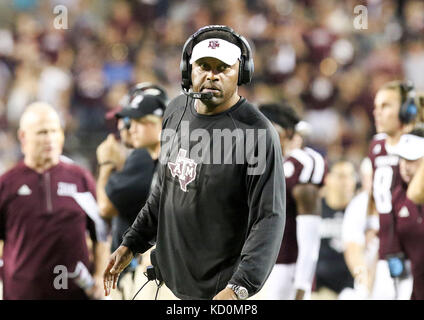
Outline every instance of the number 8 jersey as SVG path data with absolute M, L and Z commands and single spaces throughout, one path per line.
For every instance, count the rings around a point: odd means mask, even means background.
M 387 254 L 396 253 L 401 251 L 397 237 L 394 231 L 392 207 L 392 193 L 395 187 L 402 183 L 399 171 L 399 156 L 391 154 L 391 147 L 386 142 L 386 134 L 382 133 L 374 136 L 369 149 L 369 157 L 372 163 L 373 171 L 373 184 L 372 189 L 373 197 L 376 209 L 379 215 L 380 228 L 378 234 L 380 243 L 379 250 L 379 259 L 385 259 Z

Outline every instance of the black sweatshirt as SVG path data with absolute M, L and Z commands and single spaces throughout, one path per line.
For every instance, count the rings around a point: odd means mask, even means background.
M 165 283 L 179 299 L 211 299 L 229 283 L 246 287 L 250 297 L 261 289 L 275 263 L 282 239 L 285 222 L 285 183 L 281 148 L 278 136 L 272 125 L 259 110 L 242 97 L 236 105 L 221 113 L 209 116 L 196 113 L 192 99 L 182 95 L 170 102 L 164 116 L 162 136 L 162 146 L 158 174 L 159 179 L 147 202 L 126 234 L 122 243 L 134 252 L 143 253 L 157 241 L 155 259 Z

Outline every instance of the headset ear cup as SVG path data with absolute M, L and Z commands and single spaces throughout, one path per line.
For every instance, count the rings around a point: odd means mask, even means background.
M 238 82 L 239 87 L 240 85 L 249 83 L 251 80 L 251 76 L 252 72 L 251 70 L 251 66 L 249 62 L 243 54 L 240 59 L 239 71 Z
M 182 80 L 181 85 L 183 89 L 187 89 L 187 65 L 185 60 L 184 57 L 181 61 L 180 67 L 181 71 Z
M 187 71 L 186 86 L 187 90 L 189 90 L 191 85 L 192 85 L 191 72 L 192 68 L 191 64 L 188 63 L 188 59 L 187 61 Z
M 242 55 L 243 61 L 243 66 L 242 64 L 243 70 L 243 75 L 241 80 L 242 80 L 241 84 L 247 84 L 251 81 L 254 70 L 254 63 L 252 57 L 252 50 L 250 46 L 248 41 L 242 36 L 237 34 L 242 46 L 244 47 L 244 54 Z
M 409 98 L 402 105 L 400 109 L 399 117 L 402 123 L 407 124 L 413 121 L 414 121 L 418 114 L 418 109 L 413 99 Z
M 243 84 L 244 82 L 244 57 L 243 54 L 240 58 L 239 66 L 238 81 L 237 85 L 239 86 Z
M 250 83 L 252 76 L 253 72 L 252 68 L 252 64 L 250 60 L 246 61 L 244 61 L 244 80 L 243 84 L 245 84 Z
M 413 82 L 409 81 L 402 82 L 400 85 L 401 99 L 402 103 L 399 112 L 399 118 L 402 123 L 407 124 L 413 121 L 417 118 L 419 109 L 414 100 L 415 95 L 414 86 Z
M 189 63 L 188 59 L 187 54 L 184 54 L 180 64 L 180 68 L 182 77 L 182 82 L 181 84 L 182 88 L 188 91 L 190 89 L 191 81 L 191 66 Z
M 406 111 L 407 113 L 406 108 L 406 102 L 404 102 L 401 106 L 399 112 L 399 118 L 401 122 L 401 123 L 406 124 L 408 123 L 407 118 Z
M 185 43 L 183 47 L 182 56 L 181 54 L 180 69 L 182 78 L 181 85 L 183 90 L 187 91 L 190 89 L 191 81 L 191 66 L 189 62 L 190 57 L 188 53 L 189 49 L 191 52 L 192 48 L 190 49 L 192 42 L 194 38 L 193 34 Z

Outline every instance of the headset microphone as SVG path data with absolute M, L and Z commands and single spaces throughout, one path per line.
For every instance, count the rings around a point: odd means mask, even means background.
M 204 92 L 206 93 L 198 92 L 188 92 L 185 90 L 183 90 L 183 93 L 188 96 L 194 99 L 207 100 L 209 100 L 213 98 L 213 93 L 211 92 Z

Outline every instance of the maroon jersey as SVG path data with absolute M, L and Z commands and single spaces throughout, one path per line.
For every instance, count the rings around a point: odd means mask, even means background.
M 411 262 L 411 267 L 413 279 L 413 298 L 415 299 L 424 300 L 424 252 L 423 248 L 424 238 L 424 205 L 417 205 L 407 198 L 406 194 L 408 186 L 403 183 L 395 187 L 392 200 L 393 206 L 393 212 L 395 219 L 396 231 L 402 250 Z
M 284 170 L 287 194 L 286 195 L 286 223 L 281 247 L 278 256 L 277 263 L 284 264 L 296 263 L 298 252 L 296 226 L 297 206 L 292 194 L 294 187 L 299 184 L 306 184 L 311 183 L 318 186 L 322 186 L 327 169 L 324 159 L 319 153 L 310 148 L 304 147 L 306 148 L 293 150 L 284 162 Z
M 379 238 L 379 259 L 385 259 L 387 254 L 395 253 L 400 250 L 396 236 L 392 232 L 393 219 L 390 213 L 392 212 L 392 193 L 395 187 L 402 183 L 399 171 L 399 157 L 390 153 L 390 148 L 386 143 L 386 134 L 377 134 L 371 142 L 369 150 L 369 157 L 372 163 L 373 171 L 373 187 L 372 191 L 376 209 L 379 214 L 379 221 L 380 225 L 378 234 Z
M 55 266 L 65 266 L 69 273 L 75 272 L 78 260 L 90 268 L 89 254 L 86 242 L 86 232 L 89 231 L 92 238 L 95 242 L 100 236 L 104 241 L 105 230 L 96 229 L 96 225 L 104 227 L 95 212 L 95 182 L 90 173 L 73 164 L 62 162 L 40 174 L 20 162 L 13 168 L 0 177 L 0 239 L 4 239 L 3 261 L 3 295 L 4 299 L 83 299 L 87 297 L 71 278 L 67 284 L 67 289 L 58 289 L 54 285 L 55 278 L 60 274 L 55 270 Z

